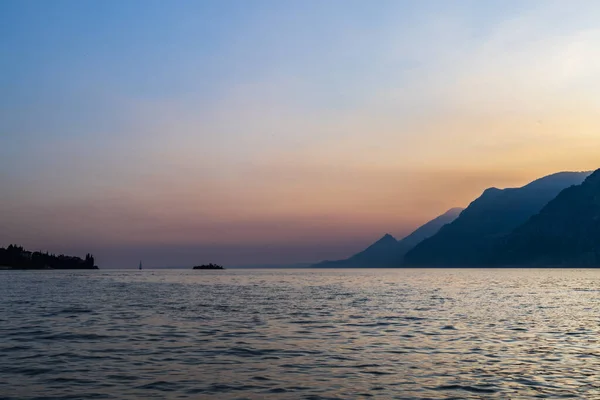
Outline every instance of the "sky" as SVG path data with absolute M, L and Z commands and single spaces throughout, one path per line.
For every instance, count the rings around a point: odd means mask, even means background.
M 399 238 L 450 208 L 466 206 L 487 187 L 515 187 L 554 172 L 598 169 L 600 160 L 600 1 L 573 1 L 486 1 L 226 0 L 183 1 L 127 0 L 2 0 L 0 12 L 0 247 L 16 242 L 28 248 L 82 255 L 92 251 L 101 267 L 132 267 L 141 259 L 149 266 L 184 266 L 207 262 L 235 265 L 286 264 L 345 258 L 388 232 Z

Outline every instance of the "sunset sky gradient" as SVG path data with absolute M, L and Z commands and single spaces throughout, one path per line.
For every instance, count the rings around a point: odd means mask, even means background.
M 400 237 L 450 208 L 467 205 L 487 187 L 520 186 L 536 178 L 558 171 L 600 169 L 600 5 L 599 1 L 356 1 L 350 0 L 304 1 L 77 1 L 0 1 L 0 247 L 15 242 L 29 248 L 80 254 L 93 251 L 101 267 L 131 267 L 141 258 L 149 266 L 184 265 L 209 261 L 231 265 L 311 262 L 348 256 L 388 232 Z

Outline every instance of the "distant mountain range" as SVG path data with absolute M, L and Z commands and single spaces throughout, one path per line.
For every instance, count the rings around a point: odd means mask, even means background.
M 495 188 L 488 189 L 464 210 L 453 209 L 424 225 L 402 240 L 396 241 L 390 234 L 385 236 L 365 250 L 345 260 L 321 262 L 314 267 L 412 267 L 527 266 L 581 265 L 585 266 L 600 265 L 600 170 L 593 172 L 562 172 L 544 177 L 520 188 L 499 189 Z
M 405 264 L 413 266 L 473 266 L 486 264 L 492 256 L 497 240 L 507 235 L 541 210 L 547 203 L 558 195 L 565 188 L 582 183 L 591 172 L 563 172 L 541 178 L 520 188 L 501 189 L 493 188 L 488 189 L 465 209 L 457 219 L 442 228 L 436 235 L 424 240 L 407 253 L 405 257 Z
M 434 235 L 445 225 L 451 222 L 458 217 L 462 210 L 461 208 L 454 208 L 439 216 L 420 227 L 409 235 L 398 241 L 392 235 L 387 234 L 363 251 L 354 255 L 348 259 L 333 261 L 325 261 L 314 265 L 314 267 L 327 268 L 355 268 L 364 267 L 387 268 L 400 266 L 403 262 L 404 255 L 417 244 L 429 237 Z
M 490 262 L 503 265 L 562 266 L 600 266 L 600 170 L 597 170 L 580 185 L 567 188 L 545 206 L 541 211 L 515 230 L 501 241 Z

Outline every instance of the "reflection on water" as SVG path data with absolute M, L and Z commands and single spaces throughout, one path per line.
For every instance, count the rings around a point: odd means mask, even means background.
M 600 348 L 598 342 L 600 315 L 600 270 L 300 270 L 148 271 L 112 271 L 2 271 L 0 275 L 0 398 L 189 398 L 308 399 L 377 397 L 390 398 L 520 398 L 543 397 L 600 398 Z

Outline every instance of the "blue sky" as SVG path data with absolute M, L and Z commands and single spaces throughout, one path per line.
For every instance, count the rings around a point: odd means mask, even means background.
M 453 206 L 464 206 L 488 186 L 519 185 L 549 172 L 597 168 L 600 71 L 599 4 L 592 1 L 280 1 L 4 1 L 0 3 L 0 121 L 0 216 L 8 226 L 0 236 L 0 245 L 18 241 L 27 246 L 85 253 L 90 248 L 109 264 L 127 263 L 147 248 L 185 264 L 200 247 L 229 263 L 297 262 L 344 256 L 388 231 L 399 236 Z M 191 249 L 178 256 L 181 246 Z

